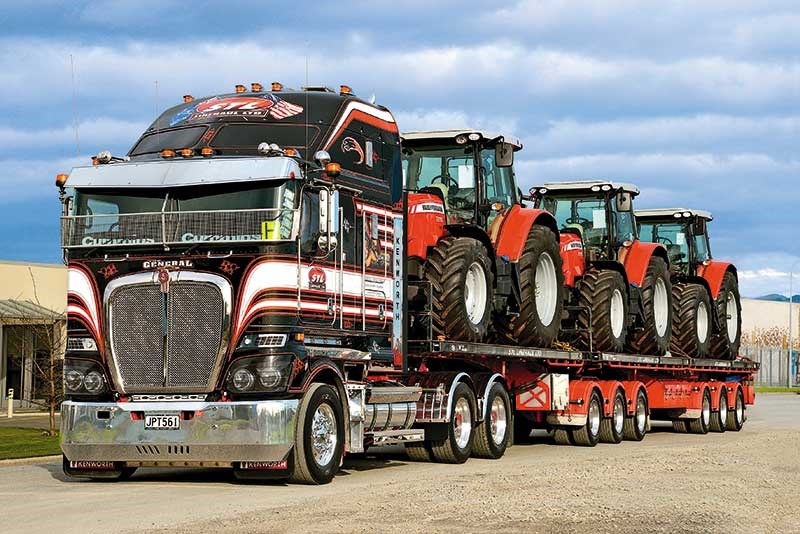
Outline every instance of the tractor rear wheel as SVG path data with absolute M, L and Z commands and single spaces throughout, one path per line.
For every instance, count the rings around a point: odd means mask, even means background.
M 711 353 L 713 357 L 734 360 L 738 355 L 741 337 L 741 305 L 737 277 L 731 272 L 727 272 L 724 276 L 720 291 L 716 299 L 716 308 L 721 329 L 712 337 L 711 346 Z
M 633 333 L 630 342 L 632 352 L 643 354 L 661 355 L 665 354 L 669 346 L 672 329 L 672 305 L 671 282 L 667 263 L 660 256 L 652 256 L 642 286 L 642 304 L 644 311 L 644 329 Z
M 521 301 L 518 315 L 501 317 L 497 322 L 497 328 L 501 336 L 511 343 L 527 346 L 548 348 L 559 334 L 563 304 L 562 291 L 564 280 L 559 240 L 549 228 L 539 225 L 533 225 L 530 229 L 522 256 L 519 261 L 520 291 Z
M 627 292 L 622 274 L 612 270 L 604 270 L 592 268 L 586 272 L 577 286 L 579 311 L 578 316 L 578 327 L 581 332 L 583 349 L 607 352 L 622 352 L 627 334 L 627 319 L 628 311 Z
M 478 240 L 462 237 L 444 237 L 429 254 L 424 267 L 424 277 L 430 283 L 431 293 L 431 311 L 432 331 L 434 338 L 442 336 L 453 341 L 480 342 L 486 338 L 489 328 L 493 303 L 493 276 L 491 263 L 485 248 Z
M 711 301 L 707 290 L 699 284 L 693 283 L 675 283 L 672 290 L 673 304 L 673 314 L 672 337 L 669 349 L 677 355 L 684 355 L 694 358 L 706 358 L 709 352 L 711 335 L 712 315 Z

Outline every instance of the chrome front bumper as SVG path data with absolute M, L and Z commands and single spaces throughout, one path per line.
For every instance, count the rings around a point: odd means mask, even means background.
M 138 465 L 192 466 L 196 465 L 229 466 L 235 462 L 267 462 L 284 460 L 292 447 L 299 401 L 293 399 L 247 402 L 154 402 L 86 403 L 67 401 L 62 404 L 61 414 L 62 450 L 69 460 L 129 462 Z M 144 428 L 143 414 L 184 414 L 178 430 L 149 430 Z

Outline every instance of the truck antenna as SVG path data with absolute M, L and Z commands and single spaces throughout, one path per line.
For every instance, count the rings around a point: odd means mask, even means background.
M 310 149 L 308 139 L 308 124 L 310 116 L 308 102 L 309 73 L 308 43 L 306 38 L 305 45 L 305 84 L 306 90 L 304 91 L 305 95 L 305 111 L 306 115 L 305 124 L 305 137 L 304 141 L 305 147 L 305 159 L 309 161 Z
M 79 127 L 77 107 L 76 89 L 74 59 L 72 54 L 69 55 L 70 61 L 72 93 L 72 103 L 73 123 L 76 147 L 76 156 L 80 156 L 80 148 Z

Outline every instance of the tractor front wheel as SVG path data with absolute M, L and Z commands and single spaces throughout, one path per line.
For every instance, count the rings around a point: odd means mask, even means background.
M 719 331 L 712 337 L 712 354 L 713 358 L 730 359 L 735 359 L 738 355 L 741 337 L 741 305 L 737 279 L 733 273 L 727 272 L 724 276 L 720 291 L 716 299 L 716 306 L 720 327 Z
M 684 355 L 694 358 L 707 358 L 709 351 L 711 335 L 712 315 L 711 301 L 707 290 L 701 285 L 694 283 L 675 283 L 673 287 L 673 333 L 669 349 L 677 355 Z
M 583 348 L 589 350 L 608 352 L 622 352 L 628 329 L 627 325 L 628 305 L 627 292 L 624 280 L 621 274 L 613 270 L 593 269 L 586 272 L 577 287 L 579 295 L 578 327 L 582 334 Z
M 644 311 L 644 328 L 632 334 L 630 343 L 632 352 L 641 354 L 664 355 L 668 349 L 672 332 L 672 305 L 671 282 L 668 266 L 662 257 L 652 256 L 642 286 L 642 304 Z

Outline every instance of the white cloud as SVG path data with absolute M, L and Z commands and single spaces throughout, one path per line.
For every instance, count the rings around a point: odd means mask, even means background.
M 98 146 L 107 147 L 123 146 L 129 148 L 147 126 L 148 122 L 129 121 L 106 117 L 100 117 L 95 119 L 85 120 L 78 124 L 78 138 L 76 142 L 76 134 L 74 126 L 66 125 L 53 128 L 35 129 L 17 129 L 6 127 L 0 127 L 0 151 L 7 151 L 32 150 L 36 152 L 51 151 L 56 147 L 61 148 L 64 152 L 75 151 L 78 143 L 82 148 L 93 149 Z

